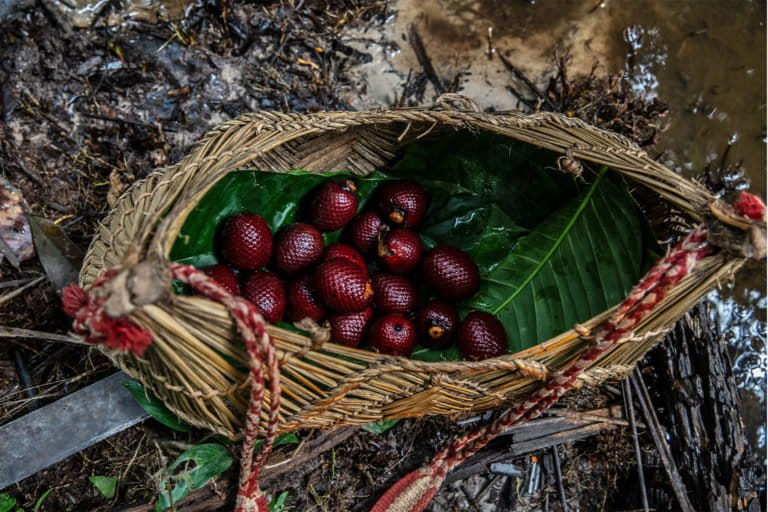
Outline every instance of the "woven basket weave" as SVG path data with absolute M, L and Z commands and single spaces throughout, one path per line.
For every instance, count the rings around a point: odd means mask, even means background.
M 110 268 L 128 269 L 122 292 L 115 292 L 117 309 L 154 335 L 154 341 L 142 357 L 103 349 L 121 369 L 141 381 L 185 421 L 235 439 L 239 436 L 248 402 L 247 358 L 224 306 L 201 297 L 173 295 L 166 269 L 169 252 L 188 214 L 219 179 L 237 169 L 252 168 L 276 172 L 298 169 L 320 172 L 343 169 L 363 175 L 390 163 L 408 144 L 459 129 L 491 132 L 580 159 L 605 165 L 654 192 L 691 223 L 720 218 L 720 232 L 745 228 L 735 216 L 698 184 L 685 180 L 655 161 L 626 139 L 557 114 L 481 113 L 470 99 L 448 94 L 430 108 L 294 115 L 261 112 L 246 115 L 216 127 L 179 164 L 159 170 L 131 187 L 101 224 L 87 253 L 80 280 L 85 287 Z M 281 433 L 299 428 L 325 428 L 414 416 L 463 413 L 496 408 L 525 399 L 552 371 L 568 365 L 589 342 L 583 329 L 571 330 L 522 352 L 479 362 L 425 363 L 327 343 L 314 350 L 311 339 L 273 326 L 269 328 L 281 361 L 282 406 L 280 411 Z M 593 385 L 609 378 L 624 376 L 685 311 L 724 278 L 731 276 L 745 260 L 725 250 L 701 261 L 626 342 L 613 349 L 580 378 L 583 385 Z M 142 268 L 141 262 L 150 262 L 154 291 L 133 289 L 131 269 Z M 583 318 L 582 326 L 592 330 L 610 315 L 610 309 L 592 319 Z

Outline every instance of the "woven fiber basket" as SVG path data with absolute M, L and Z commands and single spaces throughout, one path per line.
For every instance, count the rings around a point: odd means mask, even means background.
M 152 334 L 153 342 L 142 356 L 101 348 L 126 372 L 141 381 L 185 421 L 234 439 L 240 437 L 248 401 L 248 359 L 226 307 L 200 296 L 173 295 L 167 259 L 185 219 L 210 188 L 227 173 L 249 168 L 279 173 L 295 169 L 322 172 L 344 169 L 362 176 L 391 162 L 407 145 L 461 129 L 490 132 L 611 168 L 636 185 L 649 189 L 691 224 L 705 222 L 709 226 L 710 241 L 727 248 L 703 259 L 636 328 L 630 337 L 606 353 L 578 378 L 583 386 L 626 375 L 636 363 L 690 307 L 719 282 L 731 276 L 758 247 L 764 224 L 742 218 L 700 186 L 673 173 L 626 139 L 557 114 L 481 113 L 472 101 L 451 94 L 428 108 L 295 115 L 262 112 L 245 115 L 215 128 L 178 164 L 158 171 L 130 187 L 100 226 L 86 256 L 79 283 L 86 289 L 107 271 L 116 276 L 108 288 L 107 314 L 126 318 Z M 524 400 L 553 372 L 566 366 L 591 342 L 588 335 L 612 314 L 610 309 L 573 329 L 524 351 L 485 361 L 428 363 L 327 343 L 319 347 L 309 338 L 274 326 L 269 327 L 281 366 L 280 433 L 302 428 L 327 428 L 423 415 L 446 415 L 497 408 Z

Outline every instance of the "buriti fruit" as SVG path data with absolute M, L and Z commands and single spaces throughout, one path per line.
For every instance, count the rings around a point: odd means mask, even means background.
M 378 213 L 371 211 L 364 211 L 355 217 L 347 228 L 345 234 L 348 240 L 363 254 L 371 254 L 377 249 L 378 245 L 379 237 L 389 231 L 389 227 L 383 220 Z
M 374 294 L 372 286 L 366 272 L 350 261 L 339 258 L 334 258 L 323 262 L 316 268 L 315 279 L 316 288 L 321 299 L 328 308 L 341 313 L 347 313 L 359 311 L 371 304 Z
M 440 296 L 452 300 L 460 300 L 472 296 L 479 290 L 480 282 L 480 275 L 478 267 L 469 255 L 463 251 L 449 246 L 437 246 L 428 253 L 424 258 L 421 265 L 421 276 L 428 288 Z
M 262 268 L 268 263 L 271 257 L 273 244 L 272 233 L 266 221 L 259 215 L 251 213 L 240 213 L 231 217 L 226 221 L 223 231 L 223 254 L 226 260 L 237 268 L 244 270 L 253 270 Z
M 388 313 L 406 313 L 415 309 L 418 302 L 418 298 L 416 288 L 411 279 L 403 275 L 380 273 L 371 277 L 374 293 L 374 305 L 379 312 Z
M 475 361 L 498 357 L 508 352 L 508 339 L 502 323 L 494 316 L 486 312 L 475 311 L 468 314 L 459 327 L 457 335 L 458 340 L 457 344 L 460 352 L 465 359 Z
M 312 225 L 300 222 L 291 225 L 280 231 L 275 238 L 274 261 L 277 268 L 286 274 L 291 275 L 307 267 L 316 263 L 322 258 L 324 245 L 322 233 Z
M 327 247 L 323 256 L 323 260 L 329 260 L 335 258 L 339 258 L 348 260 L 367 272 L 367 265 L 363 257 L 356 249 L 349 245 L 341 243 L 334 243 Z
M 326 309 L 321 302 L 315 289 L 312 277 L 308 273 L 288 283 L 286 288 L 287 302 L 290 321 L 295 322 L 308 318 L 317 322 L 321 321 L 327 313 Z
M 447 302 L 442 300 L 433 300 L 424 305 L 418 312 L 416 318 L 416 323 L 421 343 L 430 348 L 439 349 L 447 348 L 454 340 L 459 319 L 458 314 L 454 306 Z
M 357 188 L 353 180 L 333 180 L 322 183 L 311 194 L 308 206 L 308 220 L 323 231 L 333 231 L 343 227 L 355 216 L 358 206 L 358 197 L 356 193 Z
M 240 288 L 237 276 L 229 266 L 221 264 L 217 264 L 204 269 L 204 272 L 213 279 L 232 295 L 240 295 Z
M 416 182 L 411 180 L 394 180 L 382 183 L 376 191 L 378 198 L 378 208 L 381 214 L 393 224 L 405 227 L 414 227 L 420 224 L 426 211 L 428 204 L 427 194 L 424 188 Z
M 369 324 L 373 316 L 373 310 L 370 306 L 361 311 L 350 313 L 337 313 L 329 315 L 328 320 L 331 330 L 331 337 L 332 341 L 351 347 L 357 347 L 361 342 Z
M 285 311 L 286 301 L 284 286 L 277 274 L 267 271 L 255 271 L 247 278 L 243 284 L 243 297 L 252 302 L 268 323 L 275 323 L 281 320 Z
M 375 318 L 369 329 L 368 339 L 373 347 L 380 352 L 385 354 L 401 356 L 406 356 L 410 355 L 416 345 L 417 339 L 416 328 L 412 321 L 400 314 L 388 314 Z
M 381 238 L 378 249 L 379 261 L 390 271 L 396 273 L 407 273 L 414 269 L 418 266 L 423 254 L 423 243 L 417 234 L 407 229 L 398 228 L 392 230 Z

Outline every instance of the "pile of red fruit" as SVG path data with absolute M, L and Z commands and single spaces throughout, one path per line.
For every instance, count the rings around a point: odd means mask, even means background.
M 481 282 L 478 267 L 468 254 L 453 247 L 440 245 L 425 253 L 423 242 L 415 230 L 423 221 L 428 205 L 427 193 L 421 185 L 411 180 L 384 181 L 374 192 L 368 208 L 357 214 L 359 200 L 353 180 L 329 180 L 316 187 L 305 200 L 301 222 L 291 224 L 273 235 L 266 221 L 255 213 L 241 213 L 229 218 L 222 228 L 222 255 L 229 265 L 222 264 L 207 268 L 206 272 L 231 293 L 242 296 L 252 302 L 268 322 L 274 323 L 284 319 L 294 322 L 307 318 L 330 325 L 332 341 L 357 347 L 366 338 L 373 349 L 386 354 L 408 356 L 418 343 L 437 349 L 447 348 L 455 341 L 465 359 L 479 360 L 502 355 L 508 351 L 507 337 L 502 325 L 493 315 L 479 311 L 470 312 L 461 323 L 454 302 L 470 297 L 478 291 Z M 342 229 L 342 242 L 325 247 L 322 233 Z

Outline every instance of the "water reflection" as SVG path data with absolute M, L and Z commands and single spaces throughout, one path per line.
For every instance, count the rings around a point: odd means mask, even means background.
M 741 300 L 737 300 L 737 296 L 728 295 L 716 290 L 709 294 L 707 298 L 711 305 L 711 314 L 720 324 L 721 334 L 729 346 L 733 349 L 734 363 L 733 370 L 737 385 L 740 389 L 742 412 L 752 446 L 763 450 L 766 446 L 766 385 L 768 381 L 768 355 L 766 341 L 766 294 L 758 290 L 743 290 Z

